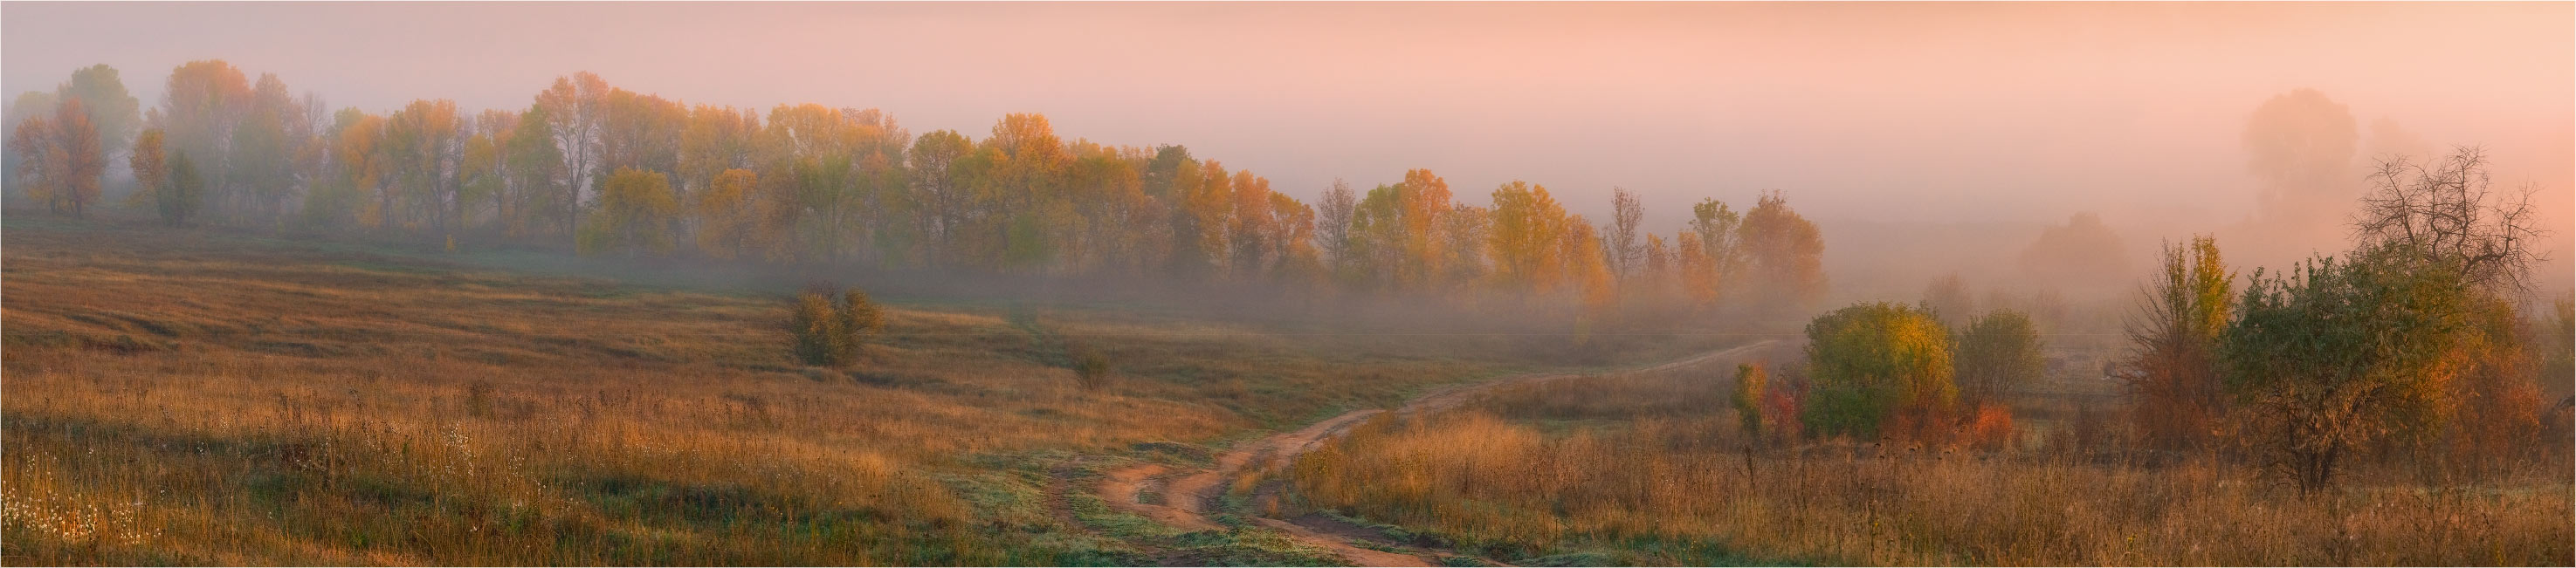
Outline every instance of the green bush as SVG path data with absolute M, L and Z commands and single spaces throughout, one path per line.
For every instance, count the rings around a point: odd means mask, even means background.
M 1999 402 L 2004 395 L 2039 382 L 2046 374 L 2046 364 L 2036 326 L 2026 314 L 2008 309 L 1998 309 L 1971 320 L 1960 337 L 1956 356 L 1955 377 L 1962 399 L 1974 403 Z
M 1867 438 L 1879 435 L 1884 422 L 1900 413 L 1911 413 L 1918 422 L 1945 414 L 1957 401 L 1957 388 L 1953 381 L 1952 342 L 1947 331 L 1929 311 L 1900 304 L 1878 302 L 1857 304 L 1819 316 L 1807 326 L 1810 393 L 1801 420 L 1808 429 L 1823 435 L 1845 435 Z

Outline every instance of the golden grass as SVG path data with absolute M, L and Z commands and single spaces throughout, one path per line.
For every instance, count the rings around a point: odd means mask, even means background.
M 2308 499 L 2256 477 L 2251 469 L 2202 458 L 2155 466 L 2058 454 L 1874 448 L 1840 442 L 1748 452 L 1716 387 L 1720 369 L 1662 376 L 1587 379 L 1504 393 L 1448 413 L 1411 419 L 1383 417 L 1301 458 L 1294 468 L 1294 484 L 1307 505 L 1439 534 L 1507 561 L 1570 553 L 1600 553 L 1604 561 L 1649 564 L 1799 563 L 1893 565 L 2567 565 L 2571 560 L 2570 466 L 2563 452 L 2476 486 L 2419 487 L 2401 466 L 2364 468 L 2338 494 Z M 1603 420 L 1620 403 L 1640 409 L 1631 419 Z
M 1389 404 L 1430 385 L 1504 372 L 1521 363 L 1468 362 L 1510 349 L 1498 344 L 1444 355 L 1450 344 L 1413 348 L 1382 338 L 1295 334 L 1170 317 L 1084 312 L 1044 314 L 1045 337 L 995 311 L 890 308 L 885 337 L 849 371 L 792 366 L 786 351 L 782 301 L 772 295 L 637 289 L 594 280 L 516 276 L 349 249 L 268 243 L 220 234 L 35 222 L 12 218 L 0 272 L 6 383 L 0 385 L 1 560 L 13 564 L 1075 564 L 1134 560 L 1126 545 L 1064 523 L 1046 509 L 1044 456 L 1129 453 L 1140 441 L 1216 441 L 1353 407 Z M 1079 342 L 1115 360 L 1117 379 L 1105 389 L 1085 391 L 1060 361 L 1063 342 Z

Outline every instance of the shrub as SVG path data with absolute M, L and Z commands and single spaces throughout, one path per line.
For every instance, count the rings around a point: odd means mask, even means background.
M 2126 321 L 2126 331 L 2135 350 L 2118 371 L 2127 382 L 2133 404 L 2132 417 L 2147 442 L 2170 449 L 2206 443 L 2226 412 L 2226 401 L 2220 382 L 2215 344 L 2233 309 L 2232 280 L 2213 239 L 2202 235 L 2185 244 L 2168 244 L 2162 252 L 2159 276 L 2144 290 L 2137 313 Z
M 791 312 L 788 328 L 794 338 L 792 351 L 798 360 L 809 365 L 833 365 L 838 360 L 833 338 L 841 334 L 842 323 L 835 315 L 831 298 L 821 293 L 810 290 L 799 295 Z
M 1800 418 L 1802 406 L 1801 399 L 1796 393 L 1787 389 L 1771 388 L 1764 395 L 1762 403 L 1765 432 L 1772 440 L 1795 440 L 1801 436 L 1804 429 Z
M 1080 387 L 1088 391 L 1097 391 L 1106 387 L 1110 379 L 1112 365 L 1108 356 L 1098 350 L 1084 349 L 1074 354 L 1074 367 Z
M 2000 404 L 1979 404 L 1969 416 L 1967 423 L 1962 426 L 1959 442 L 1976 448 L 1988 450 L 1999 450 L 2008 448 L 2014 437 L 2014 425 L 2010 410 Z
M 1743 432 L 1750 436 L 1758 436 L 1762 430 L 1764 398 L 1768 380 L 1767 372 L 1761 365 L 1753 363 L 1739 364 L 1735 380 L 1732 402 L 1742 425 Z
M 799 294 L 791 312 L 787 326 L 794 339 L 791 350 L 798 360 L 808 365 L 839 366 L 854 363 L 867 342 L 871 341 L 883 325 L 881 309 L 862 291 L 852 288 L 838 294 L 839 298 L 836 303 L 831 285 L 817 285 Z
M 1819 316 L 1807 326 L 1810 388 L 1803 419 L 1807 428 L 1823 435 L 1880 436 L 1882 423 L 1897 413 L 1912 415 L 1911 423 L 1929 424 L 1955 404 L 1957 397 L 1949 333 L 1927 310 L 1884 302 L 1857 304 Z
M 2036 326 L 2026 314 L 2008 309 L 1998 309 L 1969 321 L 1959 340 L 1955 371 L 1961 398 L 1971 404 L 1995 402 L 2009 392 L 2038 382 L 2045 376 L 2046 364 Z

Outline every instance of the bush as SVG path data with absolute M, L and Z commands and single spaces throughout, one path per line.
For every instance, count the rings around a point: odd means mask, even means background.
M 2020 312 L 2007 309 L 1997 309 L 1970 321 L 1959 339 L 1955 370 L 1961 398 L 1972 404 L 1998 402 L 2006 394 L 2040 381 L 2046 373 L 2046 364 L 2036 327 L 2030 318 Z
M 1957 388 L 1953 381 L 1952 346 L 1948 332 L 1928 311 L 1898 304 L 1881 302 L 1857 304 L 1818 317 L 1807 327 L 1810 391 L 1802 418 L 1807 428 L 1820 434 L 1876 437 L 1887 419 L 1899 413 L 1907 414 L 1911 424 L 1937 424 L 1957 400 Z
M 1112 365 L 1109 357 L 1097 350 L 1083 349 L 1074 354 L 1074 367 L 1080 387 L 1088 391 L 1097 391 L 1106 387 L 1111 379 Z
M 2009 408 L 1996 404 L 1981 404 L 1969 415 L 1968 422 L 1961 427 L 1959 443 L 1987 450 L 2001 450 L 2009 447 L 2014 437 L 2014 424 Z
M 2167 243 L 2160 257 L 2160 271 L 2143 291 L 2136 311 L 2124 324 L 2134 350 L 2117 370 L 2127 383 L 2132 403 L 2131 417 L 2146 442 L 2165 449 L 2205 445 L 2222 424 L 2227 411 L 2215 346 L 2235 307 L 2231 284 L 2235 277 L 2228 269 L 2213 238 L 2200 235 L 2187 243 Z
M 808 365 L 839 366 L 855 362 L 863 348 L 882 327 L 882 311 L 864 292 L 854 288 L 835 294 L 831 285 L 817 285 L 799 294 L 795 305 L 792 309 L 787 326 L 794 339 L 791 351 L 798 360 Z
M 1732 402 L 1742 425 L 1743 432 L 1749 436 L 1757 436 L 1762 432 L 1764 398 L 1769 376 L 1760 364 L 1748 363 L 1739 365 L 1735 380 Z

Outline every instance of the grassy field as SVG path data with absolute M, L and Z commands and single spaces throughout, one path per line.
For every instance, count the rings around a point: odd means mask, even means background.
M 1218 535 L 1169 535 L 1060 489 L 1115 463 L 1203 460 L 1208 448 L 1352 408 L 1388 405 L 1431 386 L 1554 365 L 1529 355 L 1537 338 L 1356 335 L 1273 329 L 1149 311 L 1005 306 L 990 302 L 893 301 L 884 338 L 852 369 L 807 368 L 790 362 L 781 325 L 787 289 L 629 283 L 442 260 L 430 254 L 267 239 L 228 233 L 58 221 L 11 213 L 0 260 L 1 370 L 0 559 L 11 564 L 1124 564 L 1162 562 L 1331 563 L 1254 530 Z M 1074 344 L 1107 352 L 1118 368 L 1108 388 L 1083 390 L 1065 365 Z M 1697 347 L 1684 337 L 1619 354 L 1617 360 L 1653 357 Z
M 2567 452 L 2539 450 L 2474 484 L 2427 486 L 2403 463 L 2362 465 L 2337 493 L 2310 498 L 2256 476 L 2250 467 L 2212 459 L 2094 452 L 2061 441 L 1995 452 L 1824 442 L 1777 448 L 1748 443 L 1729 409 L 1720 370 L 1650 376 L 1598 377 L 1506 390 L 1450 412 L 1409 419 L 1382 417 L 1301 458 L 1292 475 L 1304 505 L 1456 544 L 1459 549 L 1524 564 L 1705 565 L 2565 565 L 2575 560 Z M 2030 406 L 2063 410 L 2067 402 L 2042 400 Z M 2047 390 L 2083 393 L 2075 384 Z

